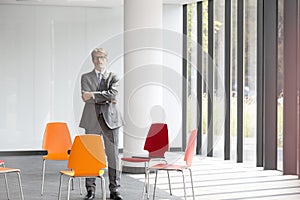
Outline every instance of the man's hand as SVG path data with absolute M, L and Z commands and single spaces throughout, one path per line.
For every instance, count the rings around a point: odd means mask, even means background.
M 83 101 L 87 101 L 92 98 L 93 98 L 93 93 L 84 91 L 82 91 L 82 97 Z

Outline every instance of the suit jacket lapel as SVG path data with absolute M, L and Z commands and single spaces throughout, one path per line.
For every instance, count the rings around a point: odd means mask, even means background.
M 90 74 L 92 75 L 90 76 L 92 83 L 95 85 L 93 86 L 97 86 L 95 87 L 98 91 L 99 84 L 98 86 L 98 78 L 95 70 L 93 70 L 93 72 L 92 70 Z

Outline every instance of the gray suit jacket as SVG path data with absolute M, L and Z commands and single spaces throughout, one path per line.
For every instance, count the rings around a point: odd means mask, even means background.
M 100 112 L 102 113 L 105 121 L 107 125 L 110 129 L 113 129 L 121 127 L 123 123 L 119 110 L 117 108 L 116 103 L 111 103 L 110 101 L 117 98 L 116 97 L 118 93 L 118 88 L 117 90 L 119 80 L 115 74 L 106 70 L 102 78 L 102 88 L 98 88 L 98 79 L 95 70 L 90 72 L 82 75 L 81 80 L 81 91 L 86 91 L 91 92 L 100 91 L 102 94 L 95 94 L 95 99 L 91 99 L 85 102 L 84 110 L 83 111 L 81 120 L 79 126 L 88 130 L 93 130 L 94 133 L 100 133 L 100 126 L 98 120 L 98 116 Z

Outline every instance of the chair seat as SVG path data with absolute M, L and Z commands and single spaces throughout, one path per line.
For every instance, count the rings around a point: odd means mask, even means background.
M 140 158 L 134 157 L 136 158 L 130 157 L 125 157 L 121 158 L 122 161 L 133 162 L 138 162 L 136 163 L 141 162 L 149 162 L 150 160 L 150 158 Z
M 185 165 L 181 165 L 167 164 L 157 164 L 148 168 L 151 170 L 151 169 L 158 170 L 183 170 L 188 168 L 190 166 Z
M 8 168 L 0 167 L 0 173 L 5 173 L 16 172 L 20 172 L 20 169 L 10 168 Z
M 68 160 L 69 155 L 58 153 L 56 154 L 51 154 L 43 156 L 43 159 L 46 160 Z
M 75 171 L 69 170 L 63 170 L 61 171 L 60 172 L 60 173 L 68 176 L 75 177 L 98 177 L 103 175 L 104 174 L 104 170 L 99 170 L 99 173 L 97 174 L 91 174 L 88 172 L 84 172 L 77 174 L 75 174 Z

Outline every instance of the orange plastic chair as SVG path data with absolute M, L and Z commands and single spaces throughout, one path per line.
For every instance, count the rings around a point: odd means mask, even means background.
M 149 176 L 149 172 L 151 171 L 155 171 L 156 172 L 154 188 L 153 195 L 153 200 L 155 199 L 155 193 L 157 181 L 157 177 L 158 171 L 163 170 L 168 172 L 169 171 L 178 171 L 182 173 L 184 189 L 184 195 L 186 200 L 186 192 L 185 181 L 184 170 L 188 169 L 190 173 L 191 182 L 192 188 L 193 199 L 195 200 L 193 183 L 192 172 L 190 167 L 191 167 L 194 154 L 195 150 L 195 145 L 197 137 L 197 129 L 196 129 L 192 131 L 190 136 L 189 138 L 188 145 L 185 152 L 184 160 L 186 163 L 185 165 L 167 164 L 157 164 L 148 168 L 147 172 L 147 176 Z
M 82 135 L 76 136 L 74 142 L 72 146 L 71 151 L 68 162 L 68 166 L 71 170 L 65 171 L 67 170 L 60 171 L 61 177 L 60 175 L 59 194 L 59 200 L 61 197 L 61 188 L 63 176 L 64 175 L 69 177 L 67 199 L 69 200 L 70 196 L 70 189 L 71 181 L 77 177 L 81 178 L 82 177 L 98 177 L 101 179 L 102 191 L 102 196 L 103 200 L 106 200 L 106 193 L 105 180 L 103 176 L 104 172 L 103 168 L 106 168 L 106 156 L 102 139 L 100 135 L 89 134 Z
M 70 133 L 67 124 L 63 122 L 51 122 L 46 125 L 46 129 L 45 129 L 42 148 L 48 152 L 47 156 L 43 156 L 42 179 L 41 195 L 43 195 L 44 191 L 45 171 L 46 165 L 46 161 L 48 160 L 52 160 L 63 161 L 68 160 L 69 156 L 68 152 L 71 148 L 72 144 Z
M 148 151 L 149 155 L 146 157 L 132 156 L 134 157 L 125 157 L 121 158 L 121 170 L 123 167 L 124 162 L 144 163 L 145 167 L 145 178 L 147 178 L 146 173 L 147 169 L 151 160 L 161 160 L 167 163 L 165 159 L 165 152 L 168 151 L 169 147 L 168 132 L 168 128 L 167 124 L 163 123 L 152 123 L 150 127 L 146 138 L 144 146 L 144 150 Z M 172 194 L 171 191 L 171 186 L 169 183 L 170 194 Z M 147 187 L 145 184 L 146 193 L 148 193 Z M 145 180 L 145 183 L 149 182 Z
M 20 169 L 12 168 L 6 168 L 5 166 L 5 162 L 2 160 L 0 160 L 0 165 L 3 167 L 0 167 L 0 174 L 4 174 L 5 178 L 6 188 L 7 194 L 7 198 L 10 199 L 8 185 L 7 178 L 6 174 L 9 173 L 16 173 L 18 177 L 20 192 L 21 199 L 24 200 L 24 197 L 22 187 L 21 180 Z

